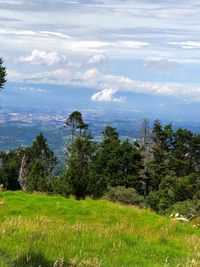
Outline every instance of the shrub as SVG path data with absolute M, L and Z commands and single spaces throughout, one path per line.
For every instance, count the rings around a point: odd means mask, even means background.
M 115 202 L 119 202 L 123 204 L 139 206 L 139 207 L 144 208 L 148 206 L 145 203 L 144 197 L 138 194 L 136 190 L 133 188 L 127 188 L 123 186 L 118 186 L 116 187 L 110 187 L 107 192 L 106 194 L 106 198 L 107 198 L 111 201 Z
M 159 206 L 160 198 L 159 191 L 155 192 L 157 191 L 152 191 L 152 193 L 151 191 L 147 197 L 146 196 L 146 200 L 147 204 L 151 207 L 150 208 L 157 212 L 159 211 Z
M 200 200 L 186 200 L 188 201 L 178 202 L 170 207 L 170 208 L 166 210 L 166 214 L 169 215 L 173 213 L 178 213 L 182 215 L 186 218 L 190 220 L 200 214 Z
M 192 225 L 196 225 L 195 226 L 200 228 L 200 215 L 191 220 Z
M 51 193 L 58 195 L 61 195 L 67 197 L 69 196 L 71 192 L 70 187 L 67 180 L 66 175 L 64 172 L 59 175 L 61 176 L 55 176 L 51 181 L 51 186 L 50 184 L 51 189 Z

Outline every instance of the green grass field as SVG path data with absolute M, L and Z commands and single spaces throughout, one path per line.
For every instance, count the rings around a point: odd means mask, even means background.
M 21 192 L 5 192 L 0 194 L 0 266 L 4 267 L 12 266 L 16 267 L 31 266 L 44 267 L 83 266 L 93 267 L 104 266 L 113 267 L 117 266 L 121 267 L 138 266 L 146 267 L 151 266 L 200 266 L 200 230 L 189 225 L 185 225 L 155 214 L 149 211 L 112 203 L 105 200 L 89 200 L 79 201 L 57 197 L 33 194 L 28 194 Z

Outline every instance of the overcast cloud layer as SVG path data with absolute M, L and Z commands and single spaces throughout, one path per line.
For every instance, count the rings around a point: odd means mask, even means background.
M 77 87 L 90 87 L 97 89 L 97 93 L 91 96 L 91 101 L 113 102 L 125 105 L 126 97 L 115 97 L 116 93 L 122 91 L 172 96 L 178 97 L 190 102 L 200 102 L 200 77 L 199 73 L 200 65 L 200 2 L 192 0 L 175 1 L 171 0 L 161 1 L 157 0 L 105 1 L 86 0 L 82 1 L 74 0 L 36 0 L 32 1 L 24 0 L 0 0 L 0 54 L 5 60 L 8 69 L 9 81 L 67 85 Z

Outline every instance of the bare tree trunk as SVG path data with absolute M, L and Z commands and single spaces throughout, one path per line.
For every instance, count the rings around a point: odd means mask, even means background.
M 150 153 L 149 148 L 150 150 L 150 137 L 149 122 L 147 118 L 144 118 L 142 125 L 141 132 L 142 143 L 143 157 L 144 168 L 141 172 L 141 176 L 144 184 L 144 194 L 145 196 L 148 195 L 149 189 L 149 183 L 147 173 L 148 175 L 148 163 L 150 159 Z
M 25 189 L 26 185 L 26 173 L 27 175 L 26 170 L 26 168 L 27 158 L 25 154 L 24 155 L 21 161 L 21 164 L 19 172 L 19 176 L 18 180 L 23 191 L 24 190 L 25 192 L 26 187 Z

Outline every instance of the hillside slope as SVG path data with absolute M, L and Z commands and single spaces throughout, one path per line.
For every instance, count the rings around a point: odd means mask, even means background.
M 105 200 L 91 200 L 77 201 L 73 199 L 67 199 L 60 197 L 53 197 L 42 195 L 28 194 L 21 192 L 5 192 L 0 194 L 0 266 L 4 267 L 42 266 L 40 267 L 57 266 L 88 266 L 92 267 L 105 266 L 111 267 L 120 266 L 126 267 L 131 266 L 200 266 L 200 256 L 197 252 L 200 251 L 200 230 L 194 228 L 157 215 L 149 211 L 120 205 L 111 203 Z

